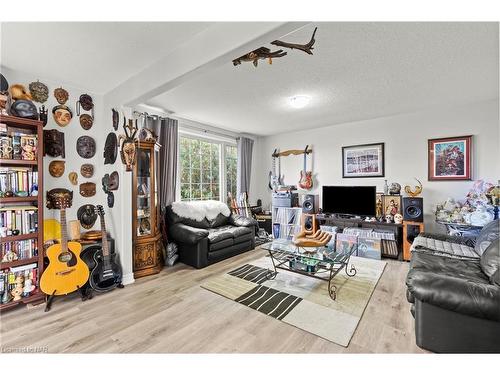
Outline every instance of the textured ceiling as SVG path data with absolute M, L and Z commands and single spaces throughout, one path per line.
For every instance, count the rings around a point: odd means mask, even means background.
M 178 116 L 236 131 L 264 135 L 323 126 L 413 111 L 427 107 L 458 104 L 498 97 L 498 23 L 318 23 L 310 25 L 282 39 L 303 44 L 310 39 L 314 26 L 318 26 L 314 55 L 310 56 L 300 51 L 288 51 L 288 56 L 274 60 L 272 66 L 261 60 L 257 69 L 247 63 L 234 67 L 230 61 L 223 66 L 149 100 L 148 104 L 174 111 Z M 300 94 L 312 96 L 311 105 L 302 109 L 293 109 L 288 104 L 288 97 Z
M 1 23 L 1 64 L 9 68 L 37 75 L 45 78 L 60 79 L 97 93 L 104 93 L 110 90 L 164 56 L 199 32 L 208 27 L 210 23 L 152 22 L 129 22 L 41 23 L 16 23 Z

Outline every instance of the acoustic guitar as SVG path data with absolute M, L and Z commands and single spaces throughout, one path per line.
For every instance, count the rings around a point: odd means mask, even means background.
M 94 264 L 95 264 L 90 273 L 89 282 L 92 289 L 98 292 L 106 292 L 112 290 L 116 287 L 123 287 L 122 282 L 122 270 L 120 265 L 115 261 L 115 254 L 110 253 L 104 216 L 104 210 L 102 205 L 96 205 L 96 212 L 100 218 L 102 237 L 102 249 L 95 251 L 93 255 Z
M 72 202 L 73 192 L 66 189 L 53 189 L 47 192 L 47 208 L 60 209 L 61 233 L 61 243 L 50 246 L 47 250 L 46 254 L 49 260 L 49 264 L 41 276 L 40 285 L 42 291 L 46 294 L 51 296 L 68 294 L 75 291 L 84 285 L 87 281 L 89 277 L 89 271 L 87 266 L 80 258 L 81 247 L 80 243 L 76 242 L 68 241 L 66 218 L 66 208 L 71 207 Z

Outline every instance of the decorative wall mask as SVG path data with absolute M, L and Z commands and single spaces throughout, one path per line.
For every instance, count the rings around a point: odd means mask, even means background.
M 107 197 L 107 203 L 109 208 L 113 208 L 114 206 L 114 201 L 115 201 L 114 197 L 114 193 L 112 192 L 108 192 Z
M 113 108 L 112 109 L 112 122 L 114 130 L 116 130 L 118 129 L 119 121 L 119 112 Z
M 80 107 L 84 109 L 86 111 L 92 111 L 92 116 L 94 116 L 93 108 L 94 108 L 93 100 L 91 96 L 87 94 L 84 94 L 80 95 L 79 99 L 76 104 L 76 107 L 77 115 L 80 115 Z
M 104 160 L 105 158 L 104 164 L 114 164 L 116 160 L 117 154 L 118 141 L 117 138 L 116 134 L 112 132 L 110 132 L 107 136 L 104 149 Z
M 125 135 L 120 135 L 118 139 L 122 142 L 121 145 L 120 155 L 122 160 L 122 163 L 126 165 L 126 171 L 132 171 L 132 167 L 135 163 L 136 149 L 135 140 L 135 136 L 137 132 L 137 120 L 130 119 L 128 125 L 123 124 Z M 125 124 L 125 118 L 124 121 Z
M 0 73 L 0 92 L 4 92 L 8 91 L 9 85 L 8 81 L 7 80 L 4 75 Z
M 83 158 L 88 159 L 88 158 L 92 158 L 95 154 L 96 150 L 96 146 L 95 142 L 93 138 L 89 136 L 82 136 L 77 139 L 77 146 L 76 144 L 78 154 Z
M 47 124 L 48 120 L 48 111 L 43 104 L 40 108 L 39 106 L 39 111 L 38 116 L 39 120 L 43 122 L 43 126 L 45 126 Z
M 87 114 L 82 114 L 79 119 L 81 127 L 85 130 L 89 130 L 92 127 L 93 123 L 93 117 Z
M 47 155 L 54 157 L 60 157 L 65 158 L 65 148 L 64 133 L 59 131 L 55 129 L 49 130 L 43 130 L 44 138 L 44 156 Z
M 138 134 L 137 138 L 141 141 L 150 142 L 156 142 L 156 137 L 152 131 L 150 129 L 146 128 L 141 128 L 138 133 Z
M 109 174 L 105 174 L 101 180 L 103 192 L 104 191 L 106 194 L 109 193 Z
M 15 100 L 32 100 L 32 97 L 24 85 L 20 84 L 15 84 L 11 86 L 10 85 L 9 91 L 12 99 Z
M 110 191 L 114 191 L 118 190 L 119 186 L 119 175 L 117 171 L 115 171 L 111 173 L 109 177 L 109 189 Z
M 78 209 L 77 214 L 78 220 L 79 220 L 82 227 L 86 229 L 91 229 L 95 223 L 97 219 L 97 215 L 95 211 L 95 206 L 91 204 L 87 204 L 82 206 Z
M 65 170 L 65 161 L 59 160 L 54 160 L 49 163 L 49 172 L 51 176 L 55 177 L 59 177 L 63 175 Z
M 69 98 L 69 95 L 67 91 L 61 87 L 60 88 L 56 88 L 54 91 L 54 96 L 56 99 L 58 103 L 62 105 L 66 103 Z
M 83 164 L 81 167 L 80 172 L 82 176 L 86 178 L 90 178 L 93 176 L 94 172 L 94 168 L 92 164 Z
M 59 105 L 54 107 L 53 106 L 52 112 L 55 122 L 60 126 L 64 127 L 68 125 L 71 121 L 73 116 L 73 114 L 71 110 L 68 106 L 64 105 Z
M 38 80 L 35 82 L 31 82 L 29 85 L 30 94 L 35 102 L 44 103 L 47 101 L 49 92 L 48 87 L 44 84 Z
M 0 114 L 3 115 L 8 115 L 8 104 L 10 101 L 10 97 L 8 91 L 0 91 Z
M 69 180 L 72 185 L 78 185 L 78 174 L 75 172 L 70 172 L 68 176 Z
M 81 196 L 86 197 L 91 197 L 95 195 L 96 193 L 96 187 L 95 183 L 91 182 L 88 182 L 80 184 L 80 192 Z
M 10 108 L 10 113 L 14 116 L 18 117 L 31 119 L 38 120 L 38 111 L 35 105 L 29 100 L 19 99 L 12 104 Z

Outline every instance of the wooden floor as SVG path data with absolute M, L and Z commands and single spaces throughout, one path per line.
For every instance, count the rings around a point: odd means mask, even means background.
M 28 347 L 53 353 L 64 352 L 84 352 L 223 353 L 413 353 L 424 352 L 415 345 L 414 324 L 405 295 L 405 277 L 408 270 L 408 263 L 388 260 L 388 264 L 375 290 L 348 348 L 343 347 L 279 321 L 203 289 L 199 285 L 209 277 L 226 272 L 244 263 L 264 256 L 262 250 L 254 250 L 198 271 L 182 264 L 163 270 L 160 274 L 140 279 L 133 284 L 107 294 L 97 295 L 91 300 L 82 302 L 76 294 L 55 299 L 51 312 L 44 312 L 44 306 L 21 308 L 2 313 L 0 324 L 0 346 L 7 349 Z

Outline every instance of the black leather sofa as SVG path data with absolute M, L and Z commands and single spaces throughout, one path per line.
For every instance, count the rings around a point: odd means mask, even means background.
M 406 282 L 407 286 L 407 299 L 412 304 L 411 311 L 415 319 L 416 344 L 420 347 L 434 352 L 445 353 L 500 353 L 500 252 L 497 220 L 484 227 L 474 248 L 478 255 L 468 254 L 467 247 L 470 243 L 467 238 L 427 234 L 420 235 L 432 242 L 415 241 L 421 245 L 413 247 L 409 271 Z M 439 246 L 422 247 L 422 243 L 434 244 L 442 241 L 447 244 L 445 253 Z
M 167 206 L 165 212 L 165 222 L 167 223 L 169 239 L 175 242 L 178 247 L 180 261 L 196 268 L 202 268 L 222 260 L 255 248 L 255 235 L 258 224 L 256 220 L 238 215 L 232 214 L 228 217 L 220 213 L 214 220 L 209 220 L 205 217 L 203 220 L 199 221 L 177 215 L 172 209 L 172 206 Z

